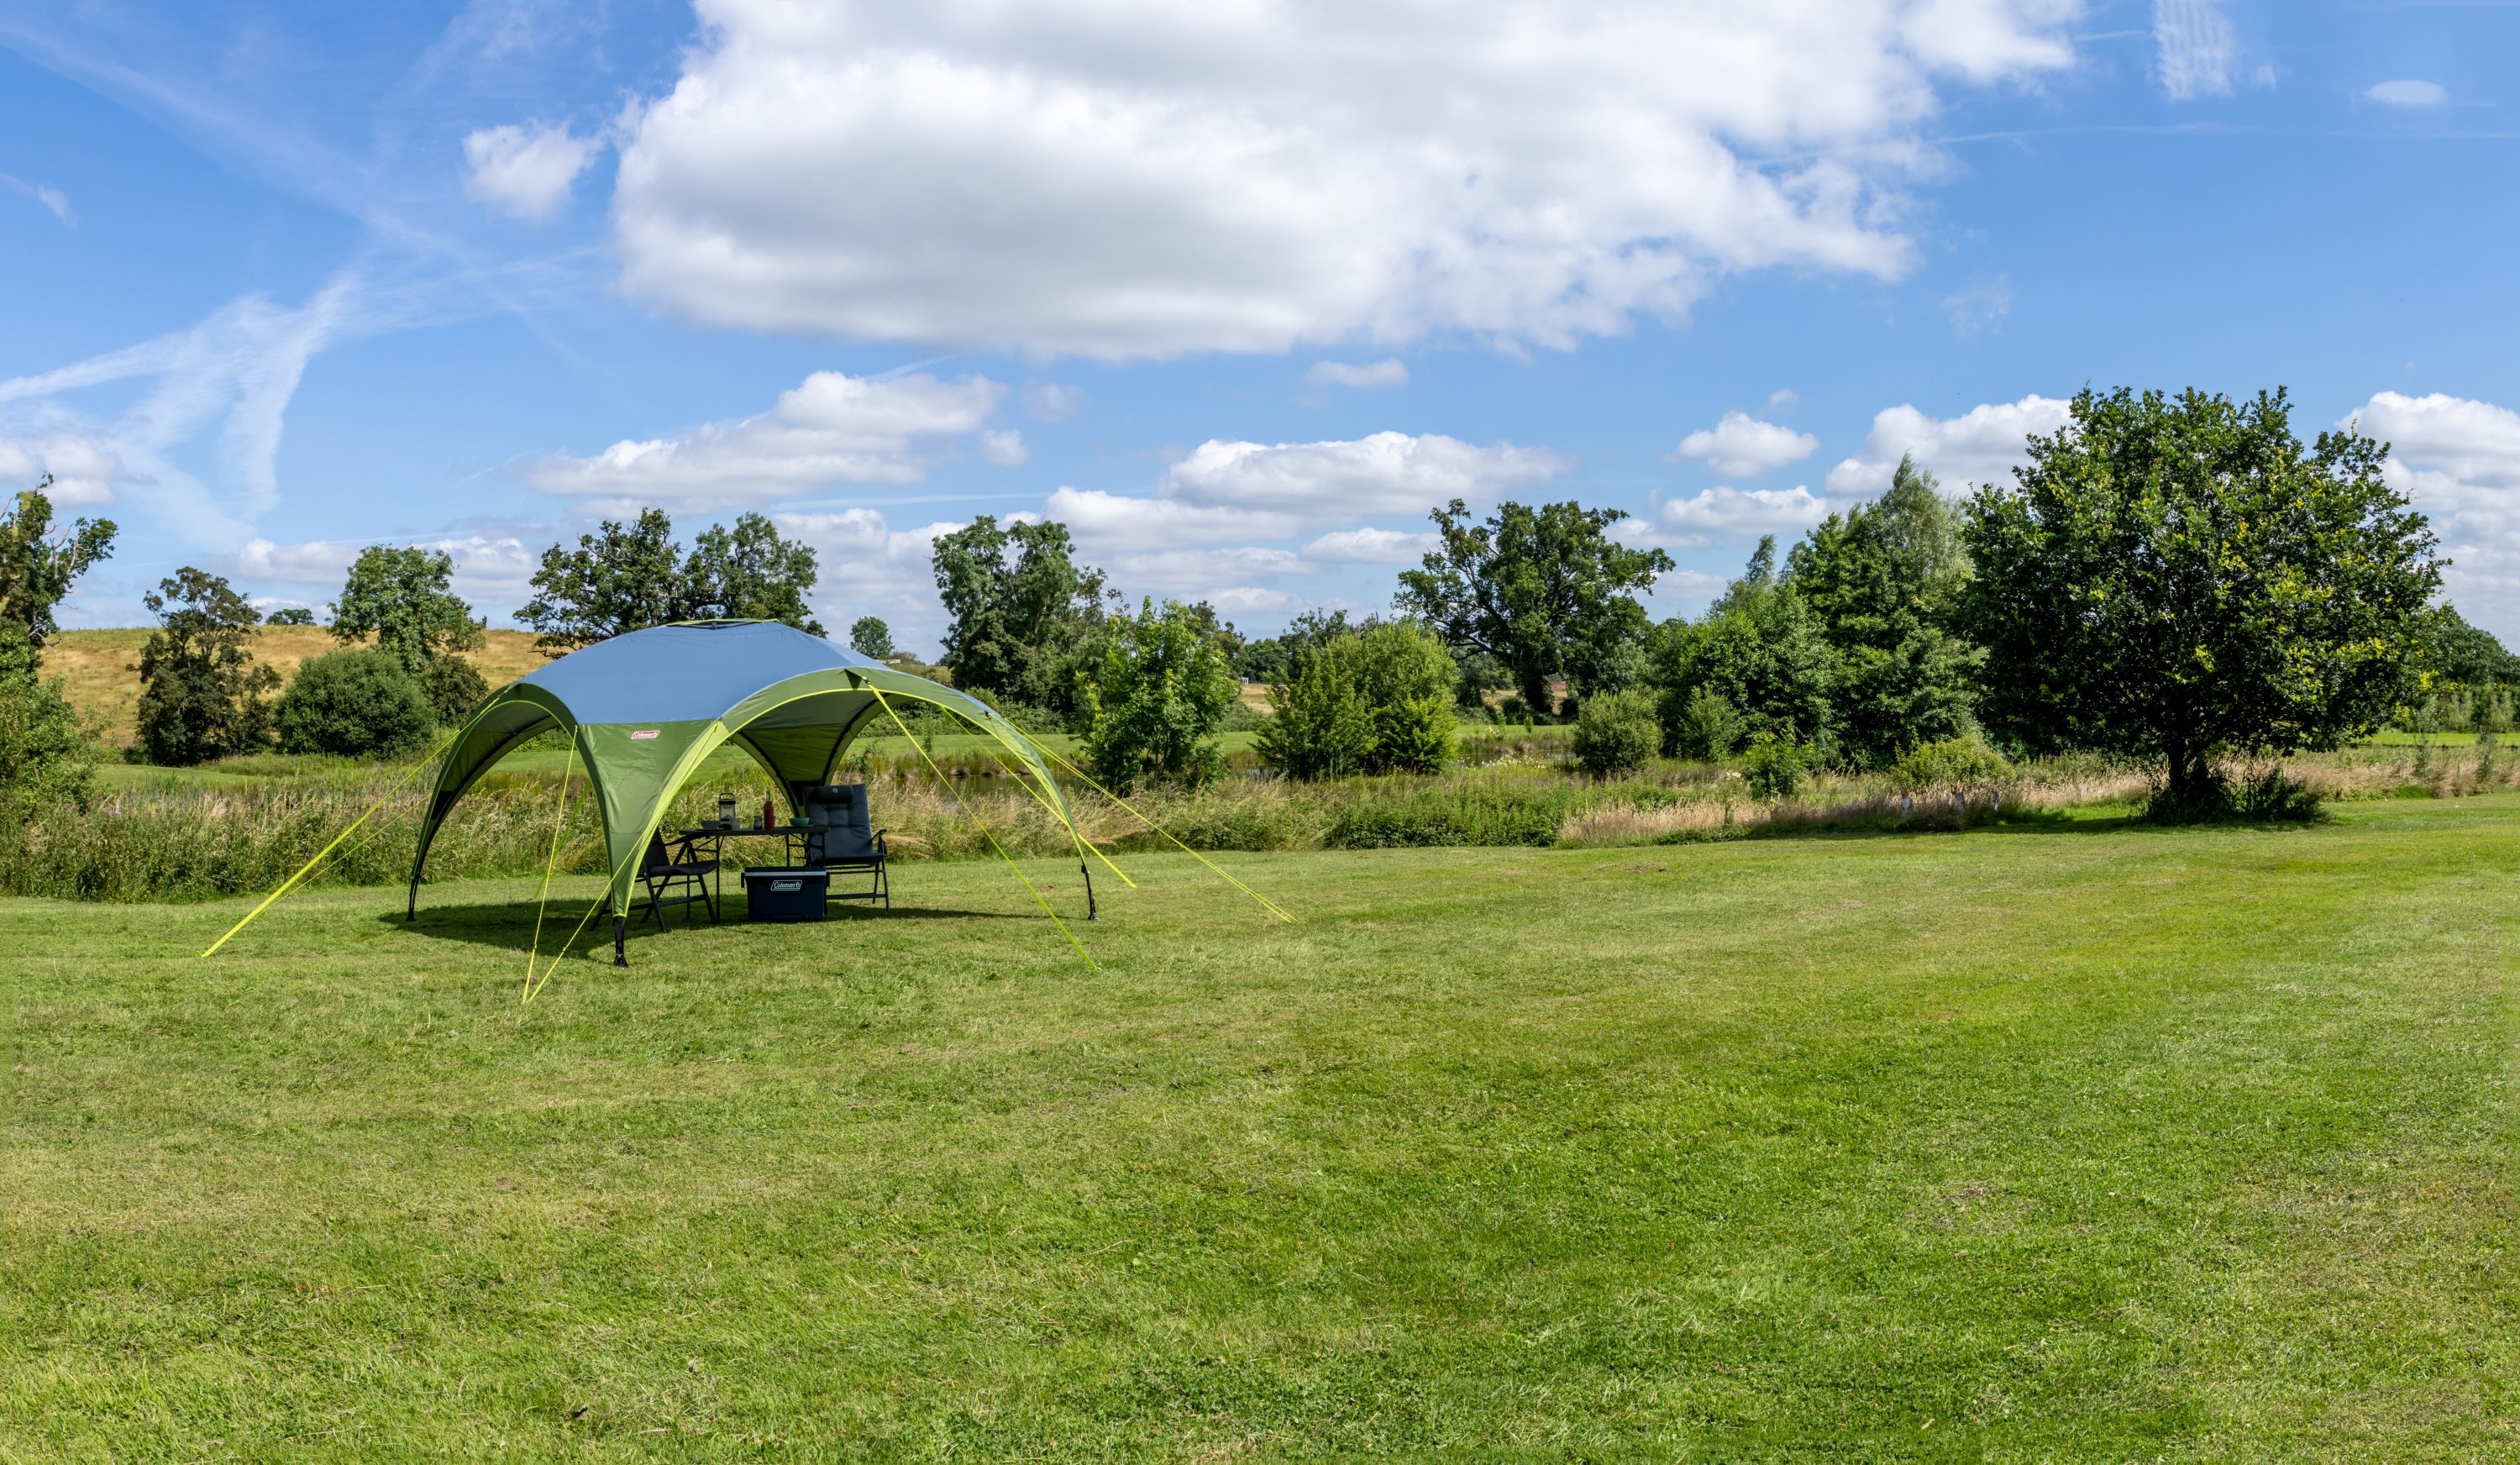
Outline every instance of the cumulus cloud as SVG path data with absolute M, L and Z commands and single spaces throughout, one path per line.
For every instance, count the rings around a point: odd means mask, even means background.
M 1431 533 L 1415 533 L 1369 527 L 1323 534 L 1305 545 L 1301 554 L 1306 559 L 1328 564 L 1415 564 L 1437 546 L 1438 537 Z
M 1543 486 L 1572 469 L 1571 460 L 1553 452 L 1503 443 L 1481 448 L 1442 434 L 1411 435 L 1385 430 L 1360 439 L 1269 445 L 1241 441 L 1208 440 L 1169 469 L 1161 489 L 1167 496 L 1196 505 L 1247 508 L 1348 520 L 1387 512 L 1422 511 L 1456 497 L 1477 502 Z
M 1057 383 L 1036 383 L 1025 388 L 1021 396 L 1024 409 L 1038 420 L 1048 422 L 1061 422 L 1073 418 L 1089 404 L 1090 398 L 1082 388 Z
M 1714 428 L 1694 430 L 1683 439 L 1675 452 L 1679 457 L 1703 459 L 1715 473 L 1730 476 L 1750 476 L 1806 458 L 1820 446 L 1818 437 L 1752 418 L 1736 410 L 1726 414 Z
M 1393 388 L 1407 384 L 1410 378 L 1406 363 L 1394 358 L 1362 365 L 1330 361 L 1318 362 L 1306 374 L 1306 381 L 1317 386 L 1332 386 L 1366 390 Z
M 2441 106 L 2447 99 L 2447 90 L 2438 83 L 2415 79 L 2398 79 L 2380 82 L 2368 88 L 2364 94 L 2366 99 L 2393 107 L 2421 109 Z
M 1061 486 L 1051 495 L 1045 510 L 1048 518 L 1067 524 L 1081 542 L 1099 548 L 1143 550 L 1291 536 L 1300 529 L 1295 516 L 1282 512 L 1191 503 L 1180 499 L 1136 497 Z
M 873 614 L 885 618 L 902 645 L 936 645 L 945 627 L 936 598 L 931 566 L 934 540 L 965 526 L 962 522 L 942 521 L 905 530 L 892 530 L 881 513 L 868 508 L 836 512 L 773 513 L 772 519 L 784 532 L 817 549 L 820 573 L 812 604 L 826 626 L 838 633 L 860 616 Z
M 2231 74 L 2237 52 L 2236 34 L 2219 0 L 2154 0 L 2154 33 L 2158 62 L 2158 79 L 2166 95 L 2173 101 L 2187 101 L 2206 96 L 2228 95 L 2232 90 Z
M 0 493 L 30 485 L 49 473 L 53 478 L 46 494 L 58 508 L 108 507 L 118 502 L 117 488 L 133 476 L 116 445 L 109 435 L 74 428 L 57 427 L 22 435 L 0 432 Z
M 2011 468 L 2028 461 L 2023 445 L 2030 434 L 2051 434 L 2069 420 L 2069 402 L 2031 394 L 2013 404 L 1983 404 L 1954 419 L 1933 419 L 1909 404 L 1879 412 L 1860 452 L 1834 466 L 1826 477 L 1827 492 L 1834 498 L 1869 498 L 1887 489 L 1901 457 L 1910 454 L 1941 479 L 1945 492 L 1957 492 L 1968 484 L 2008 483 Z
M 980 431 L 1005 395 L 1002 385 L 977 376 L 948 381 L 924 374 L 876 379 L 822 371 L 784 394 L 771 412 L 731 423 L 708 423 L 677 438 L 620 441 L 589 458 L 555 455 L 525 467 L 520 476 L 545 492 L 616 504 L 681 505 L 701 508 L 756 505 L 790 498 L 838 483 L 914 483 L 924 474 L 920 443 Z M 1011 432 L 980 450 L 997 462 L 1022 445 Z
M 1687 499 L 1665 501 L 1652 521 L 1629 520 L 1623 523 L 1623 537 L 1633 542 L 1655 542 L 1682 549 L 1702 546 L 1715 534 L 1745 536 L 1797 533 L 1819 522 L 1829 511 L 1826 502 L 1800 485 L 1791 488 L 1743 490 L 1718 485 Z
M 575 180 L 593 160 L 598 148 L 596 140 L 573 137 L 567 127 L 537 122 L 527 125 L 503 125 L 472 132 L 463 140 L 468 167 L 465 183 L 466 196 L 520 219 L 539 221 L 552 217 L 568 199 Z
M 1638 314 L 1676 319 L 1723 272 L 1779 266 L 1895 277 L 1914 255 L 1896 222 L 1947 87 L 2027 80 L 2069 65 L 2077 0 L 1840 0 L 1840 4 L 1653 7 L 1474 0 L 1434 10 L 1388 0 L 1317 7 L 938 0 L 921 5 L 699 0 L 700 34 L 674 88 L 628 115 L 612 213 L 626 289 L 705 323 L 1118 360 L 1451 332 L 1556 346 L 1625 330 Z
M 992 465 L 1005 467 L 1021 466 L 1030 460 L 1030 450 L 1018 430 L 1011 428 L 985 430 L 979 434 L 978 446 L 981 457 Z
M 2520 412 L 2492 403 L 2441 394 L 2413 397 L 2384 390 L 2351 415 L 2345 424 L 2390 443 L 2392 451 L 2385 471 L 2392 485 L 2407 493 L 2431 519 L 2445 555 L 2454 562 L 2445 578 L 2448 592 L 2463 612 L 2508 638 L 2520 632 Z
M 455 593 L 472 603 L 476 613 L 503 620 L 529 596 L 531 574 L 539 564 L 540 547 L 529 548 L 522 537 L 511 534 L 457 534 L 393 542 L 447 554 L 454 564 L 452 583 Z M 379 540 L 309 541 L 284 545 L 257 536 L 226 558 L 225 567 L 234 578 L 252 586 L 278 584 L 314 592 L 317 599 L 338 591 L 349 566 L 362 551 Z M 301 603 L 288 597 L 259 596 L 254 603 Z

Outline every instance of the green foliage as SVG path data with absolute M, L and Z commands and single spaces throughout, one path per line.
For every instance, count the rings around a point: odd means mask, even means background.
M 462 724 L 489 694 L 490 688 L 478 669 L 468 659 L 458 656 L 440 656 L 423 666 L 417 680 L 436 721 L 450 726 Z
M 1954 511 L 1937 493 L 1933 477 L 1903 457 L 1890 489 L 1875 503 L 1831 515 L 1791 551 L 1786 580 L 1812 612 L 1835 658 L 1829 726 L 1839 755 L 1857 764 L 1884 767 L 1912 744 L 1954 737 L 1972 726 L 1973 683 L 1980 654 L 1943 628 L 1954 597 L 1966 575 Z
M 1913 792 L 1948 791 L 1972 791 L 2002 782 L 2012 770 L 2002 754 L 1972 734 L 1920 743 L 1901 755 L 1891 772 L 1899 787 Z
M 1821 756 L 1814 746 L 1793 740 L 1790 728 L 1781 733 L 1763 731 L 1752 735 L 1744 762 L 1744 776 L 1754 797 L 1765 800 L 1788 799 L 1799 791 L 1808 775 L 1822 766 Z
M 0 675 L 0 840 L 15 837 L 21 824 L 37 810 L 56 805 L 85 806 L 97 756 L 64 691 L 64 679 L 42 682 L 31 676 Z M 21 649 L 26 633 L 18 623 L 0 621 L 0 665 L 27 659 Z
M 2440 680 L 2452 686 L 2469 688 L 2520 685 L 2520 657 L 2513 656 L 2495 636 L 2467 622 L 2453 607 L 2446 603 L 2439 610 L 2427 663 Z
M 316 617 L 311 609 L 304 607 L 284 607 L 270 612 L 264 617 L 263 624 L 272 626 L 310 627 L 316 624 Z
M 1235 659 L 1235 671 L 1242 680 L 1276 685 L 1296 675 L 1296 659 L 1301 652 L 1349 637 L 1361 628 L 1350 623 L 1345 610 L 1314 610 L 1298 613 L 1280 636 L 1247 642 Z
M 817 551 L 803 542 L 785 538 L 766 515 L 745 511 L 731 528 L 712 524 L 696 535 L 681 571 L 683 614 L 675 618 L 699 618 L 714 609 L 714 618 L 773 621 L 792 626 L 814 637 L 825 636 L 824 628 L 812 615 L 805 599 L 819 579 Z
M 62 535 L 52 532 L 53 507 L 44 490 L 54 481 L 48 473 L 35 489 L 19 492 L 13 510 L 0 515 L 0 627 L 15 628 L 17 636 L 7 640 L 12 661 L 23 665 L 0 665 L 0 675 L 34 675 L 34 656 L 58 628 L 54 611 L 79 576 L 94 564 L 110 556 L 117 530 L 112 521 L 78 519 Z
M 1319 635 L 1294 644 L 1290 676 L 1271 685 L 1272 716 L 1260 731 L 1260 753 L 1286 777 L 1308 781 L 1364 773 L 1437 772 L 1455 757 L 1454 660 L 1439 637 L 1415 621 L 1372 623 L 1349 633 L 1343 615 L 1314 621 Z
M 1656 715 L 1654 699 L 1644 691 L 1632 689 L 1587 696 L 1581 705 L 1573 740 L 1573 752 L 1580 767 L 1598 779 L 1639 770 L 1654 756 L 1662 740 L 1662 730 Z
M 1148 600 L 1134 614 L 1119 611 L 1105 618 L 1084 657 L 1091 674 L 1080 700 L 1085 759 L 1100 781 L 1124 794 L 1144 779 L 1194 787 L 1221 776 L 1224 766 L 1217 739 L 1227 710 L 1239 695 L 1223 650 L 1203 634 L 1204 625 L 1190 606 L 1168 600 L 1159 610 Z
M 138 667 L 142 684 L 136 716 L 139 746 L 151 763 L 179 768 L 257 748 L 267 742 L 270 723 L 269 693 L 279 686 L 278 674 L 250 657 L 248 633 L 261 619 L 223 578 L 187 565 L 142 599 L 161 624 L 145 644 Z
M 391 757 L 424 749 L 438 719 L 422 683 L 391 650 L 378 647 L 340 649 L 308 659 L 280 697 L 274 713 L 279 744 L 283 752 L 356 757 Z
M 1727 697 L 1709 686 L 1699 685 L 1685 691 L 1667 690 L 1656 700 L 1666 752 L 1671 756 L 1697 761 L 1715 761 L 1729 757 L 1738 749 L 1747 732 L 1742 718 Z
M 1607 529 L 1626 515 L 1614 510 L 1586 510 L 1572 501 L 1534 509 L 1507 502 L 1483 524 L 1471 524 L 1465 503 L 1457 499 L 1432 513 L 1442 541 L 1418 569 L 1401 573 L 1400 600 L 1451 644 L 1487 655 L 1506 668 L 1528 706 L 1546 706 L 1548 681 L 1561 674 L 1581 692 L 1642 669 L 1626 649 L 1646 630 L 1645 612 L 1629 592 L 1649 590 L 1657 576 L 1674 568 L 1664 551 L 1629 549 L 1608 538 Z
M 1361 774 L 1374 751 L 1375 732 L 1371 713 L 1357 688 L 1354 638 L 1344 637 L 1293 652 L 1290 675 L 1270 687 L 1271 715 L 1259 732 L 1255 743 L 1262 757 L 1287 778 L 1310 781 Z
M 820 636 L 824 629 L 807 612 L 805 600 L 818 580 L 817 555 L 810 546 L 784 538 L 761 513 L 743 513 L 732 529 L 712 525 L 698 536 L 687 558 L 674 539 L 670 516 L 651 508 L 627 525 L 608 519 L 571 550 L 556 544 L 547 550 L 531 582 L 536 596 L 516 615 L 539 634 L 537 644 L 555 654 L 632 631 L 701 617 L 772 620 Z
M 419 676 L 433 660 L 481 647 L 485 642 L 483 623 L 472 617 L 471 606 L 451 591 L 453 564 L 447 553 L 415 547 L 372 546 L 362 551 L 349 570 L 330 627 L 335 638 L 345 644 L 372 639 L 377 648 L 393 657 L 409 675 Z
M 1700 688 L 1713 692 L 1740 716 L 1743 731 L 1750 734 L 1805 730 L 1824 745 L 1833 735 L 1839 661 L 1820 620 L 1796 588 L 1774 572 L 1773 537 L 1763 540 L 1745 571 L 1698 623 L 1671 620 L 1656 629 L 1650 644 L 1653 682 L 1661 690 L 1661 717 L 1675 736 L 1689 702 Z
M 2228 750 L 2257 756 L 2330 746 L 2380 722 L 2409 694 L 2436 623 L 2427 608 L 2442 578 L 2427 522 L 2381 476 L 2386 447 L 2351 431 L 2323 432 L 2306 449 L 2291 429 L 2285 393 L 2263 394 L 2244 404 L 2191 390 L 2177 396 L 2084 390 L 2073 400 L 2071 423 L 2049 438 L 2033 438 L 2015 489 L 1984 488 L 1967 504 L 1963 536 L 1977 571 L 1961 597 L 1962 626 L 1989 653 L 1983 713 L 1991 727 L 2036 750 L 2082 747 L 2146 760 L 2166 769 L 2168 806 L 2186 809 L 2210 801 L 2212 759 Z
M 1103 619 L 1103 575 L 1074 563 L 1067 527 L 1054 522 L 1002 524 L 984 513 L 965 528 L 936 539 L 931 565 L 950 623 L 944 639 L 944 662 L 958 688 L 984 689 L 1073 716 L 1079 709 L 1078 687 L 1082 644 Z
M 887 623 L 878 617 L 870 615 L 859 618 L 852 624 L 849 635 L 849 644 L 852 649 L 872 659 L 883 660 L 896 654 L 896 648 Z

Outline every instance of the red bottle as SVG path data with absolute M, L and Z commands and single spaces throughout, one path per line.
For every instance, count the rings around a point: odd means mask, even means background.
M 766 795 L 762 811 L 762 821 L 761 827 L 767 829 L 774 826 L 776 821 L 773 801 Z

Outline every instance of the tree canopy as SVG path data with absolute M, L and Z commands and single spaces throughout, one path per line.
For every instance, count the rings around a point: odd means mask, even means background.
M 252 659 L 248 644 L 260 616 L 219 576 L 186 565 L 142 599 L 160 622 L 144 646 L 137 669 L 143 682 L 136 714 L 140 744 L 151 763 L 181 768 L 259 747 L 268 740 L 271 711 L 268 696 L 280 684 L 276 672 Z
M 1172 600 L 1158 608 L 1149 600 L 1136 613 L 1116 612 L 1103 619 L 1086 650 L 1080 720 L 1084 725 L 1083 751 L 1097 777 L 1123 795 L 1144 778 L 1193 786 L 1211 780 L 1224 771 L 1217 735 L 1226 712 L 1239 693 L 1224 653 L 1192 608 Z
M 2282 390 L 2239 403 L 2191 389 L 2175 397 L 2121 388 L 2105 395 L 2087 388 L 2072 401 L 2070 422 L 2049 437 L 2032 437 L 2015 487 L 1984 486 L 1965 506 L 1961 537 L 1976 569 L 1960 596 L 1960 624 L 1989 653 L 1981 714 L 1991 727 L 2037 750 L 2073 745 L 2151 760 L 2166 771 L 2171 805 L 2193 806 L 2215 788 L 2211 759 L 2223 752 L 2269 754 L 2329 746 L 2381 721 L 2409 691 L 2436 621 L 2428 608 L 2442 578 L 2430 527 L 2381 476 L 2386 446 L 2349 430 L 2322 432 L 2306 448 L 2292 429 Z
M 1424 555 L 1420 568 L 1402 572 L 1399 601 L 1454 645 L 1487 654 L 1503 665 L 1529 705 L 1546 707 L 1548 681 L 1562 674 L 1579 692 L 1631 675 L 1636 647 L 1647 626 L 1646 613 L 1630 593 L 1649 591 L 1657 576 L 1675 567 L 1660 549 L 1638 550 L 1617 544 L 1605 531 L 1626 515 L 1570 502 L 1533 508 L 1507 502 L 1483 524 L 1471 522 L 1465 503 L 1458 498 L 1430 515 L 1438 526 L 1440 546 Z
M 536 597 L 517 612 L 518 618 L 539 633 L 537 645 L 555 654 L 635 630 L 711 615 L 725 618 L 777 620 L 818 636 L 825 634 L 808 612 L 805 600 L 819 578 L 815 550 L 786 537 L 761 513 L 744 513 L 731 529 L 715 526 L 701 531 L 687 558 L 674 538 L 671 519 L 663 511 L 649 509 L 629 524 L 608 519 L 571 549 L 556 544 L 546 551 L 531 583 Z
M 330 627 L 334 638 L 346 644 L 372 640 L 378 649 L 393 657 L 408 672 L 419 677 L 435 658 L 480 648 L 486 643 L 483 623 L 472 616 L 471 605 L 452 592 L 452 558 L 444 552 L 413 547 L 372 546 L 362 551 L 350 567 Z
M 1102 619 L 1103 575 L 1075 563 L 1067 527 L 1057 522 L 1001 522 L 985 513 L 965 528 L 939 537 L 933 545 L 932 568 L 949 623 L 942 658 L 956 685 L 1066 715 L 1077 707 L 1074 658 L 1084 638 Z
M 24 665 L 0 666 L 0 674 L 34 676 L 37 652 L 58 629 L 54 611 L 81 574 L 110 555 L 118 530 L 112 520 L 77 519 L 65 532 L 54 532 L 54 507 L 45 491 L 54 480 L 47 474 L 35 488 L 18 493 L 13 509 L 0 515 L 0 624 L 20 633 L 6 642 L 17 650 L 6 653 L 8 661 Z

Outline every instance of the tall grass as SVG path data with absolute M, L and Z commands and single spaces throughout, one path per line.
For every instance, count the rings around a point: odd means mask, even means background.
M 1819 775 L 1791 800 L 1757 802 L 1735 771 L 1707 764 L 1660 763 L 1629 778 L 1596 781 L 1563 771 L 1560 738 L 1494 738 L 1489 763 L 1439 776 L 1361 778 L 1313 785 L 1238 776 L 1197 790 L 1149 790 L 1130 802 L 1186 845 L 1210 852 L 1442 846 L 1626 846 L 1823 830 L 1937 830 L 2108 802 L 2138 803 L 2151 789 L 2143 774 L 2082 757 L 2024 764 L 1966 788 L 1903 788 L 1887 776 Z M 392 885 L 406 878 L 428 780 L 417 777 L 387 796 L 403 771 L 345 762 L 268 758 L 224 765 L 217 776 L 136 782 L 100 796 L 84 811 L 49 808 L 0 829 L 0 893 L 110 902 L 208 899 L 270 890 L 382 800 L 310 879 L 318 885 Z M 988 762 L 952 762 L 941 784 L 915 762 L 877 757 L 862 763 L 874 818 L 897 858 L 908 862 L 990 857 L 989 836 L 1017 857 L 1071 853 L 1071 837 L 1023 786 Z M 582 777 L 572 779 L 566 819 L 561 820 L 558 772 L 492 773 L 455 810 L 433 844 L 426 875 L 434 880 L 532 874 L 555 851 L 562 873 L 604 873 L 603 836 Z M 2418 776 L 2408 749 L 2361 749 L 2287 763 L 2292 776 L 2325 798 L 2457 796 L 2510 785 L 2520 769 L 2511 761 L 2444 751 Z M 1073 784 L 1069 789 L 1085 838 L 1115 854 L 1169 847 L 1133 815 Z M 750 808 L 761 796 L 758 772 L 730 767 L 683 791 L 665 824 L 685 828 L 710 816 L 720 790 L 736 791 Z M 733 862 L 776 863 L 785 853 L 775 841 L 734 840 L 726 851 Z

